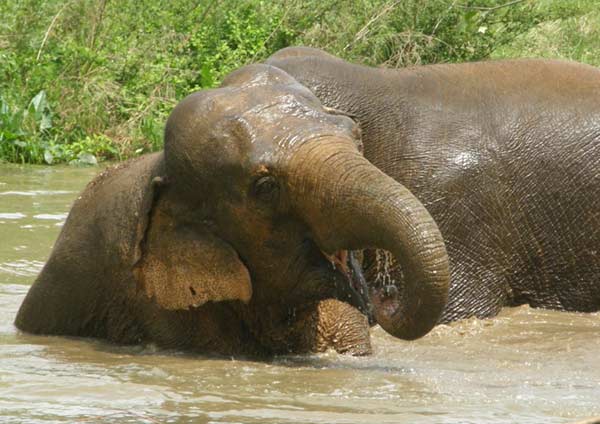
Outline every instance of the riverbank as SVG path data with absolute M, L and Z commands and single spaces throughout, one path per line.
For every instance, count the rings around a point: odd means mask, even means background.
M 0 25 L 0 161 L 43 164 L 68 163 L 93 164 L 103 160 L 121 160 L 162 148 L 162 129 L 168 113 L 181 98 L 194 91 L 216 86 L 225 74 L 245 64 L 260 61 L 281 48 L 291 45 L 308 45 L 322 48 L 345 59 L 373 66 L 398 67 L 434 63 L 470 61 L 514 57 L 556 57 L 600 66 L 600 14 L 595 0 L 467 0 L 459 2 L 448 0 L 365 0 L 342 2 L 336 0 L 274 1 L 243 0 L 238 2 L 211 0 L 153 0 L 112 2 L 108 0 L 7 0 L 0 3 L 0 15 L 4 17 Z

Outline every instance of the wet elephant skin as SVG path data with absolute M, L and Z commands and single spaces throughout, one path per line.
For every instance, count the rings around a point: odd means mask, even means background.
M 487 317 L 495 315 L 503 306 L 524 304 L 567 311 L 596 311 L 600 309 L 600 70 L 583 64 L 549 60 L 518 60 L 416 67 L 398 70 L 377 69 L 351 64 L 319 50 L 299 47 L 281 50 L 266 62 L 286 71 L 311 90 L 328 107 L 353 116 L 361 126 L 365 158 L 411 190 L 423 203 L 439 225 L 452 263 L 449 301 L 440 321 L 446 322 L 472 316 Z

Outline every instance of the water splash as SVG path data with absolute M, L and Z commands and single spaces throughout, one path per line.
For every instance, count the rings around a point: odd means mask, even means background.
M 379 287 L 384 287 L 392 285 L 396 285 L 396 280 L 392 277 L 391 271 L 396 264 L 395 260 L 393 256 L 389 251 L 381 249 L 375 249 L 375 277 L 374 284 Z

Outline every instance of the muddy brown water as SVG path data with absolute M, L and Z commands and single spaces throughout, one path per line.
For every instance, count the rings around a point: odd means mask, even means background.
M 17 423 L 171 423 L 188 422 L 247 423 L 565 423 L 600 414 L 600 314 L 570 314 L 522 308 L 508 309 L 494 320 L 468 320 L 449 326 L 441 326 L 417 342 L 405 342 L 391 338 L 377 327 L 372 333 L 376 354 L 367 358 L 350 358 L 331 353 L 319 355 L 281 357 L 268 362 L 188 356 L 177 352 L 162 352 L 151 346 L 126 347 L 114 346 L 98 341 L 35 336 L 18 333 L 12 322 L 25 293 L 45 261 L 76 195 L 100 169 L 64 167 L 25 167 L 0 164 L 0 422 Z

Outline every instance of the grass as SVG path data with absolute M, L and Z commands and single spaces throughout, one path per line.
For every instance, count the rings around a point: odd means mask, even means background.
M 496 58 L 513 57 L 533 57 L 554 58 L 579 61 L 600 67 L 600 5 L 596 0 L 578 1 L 571 1 L 567 10 L 558 3 L 546 0 L 537 5 L 539 13 L 549 18 L 515 38 L 511 43 L 497 48 L 490 57 Z
M 596 0 L 295 0 L 119 0 L 3 0 L 0 4 L 0 107 L 0 160 L 25 163 L 93 163 L 107 159 L 119 160 L 161 149 L 164 121 L 177 101 L 193 91 L 216 86 L 226 73 L 245 64 L 263 60 L 278 49 L 291 45 L 307 45 L 322 48 L 345 59 L 373 66 L 399 67 L 431 63 L 468 61 L 510 57 L 556 57 L 600 65 L 600 15 Z

